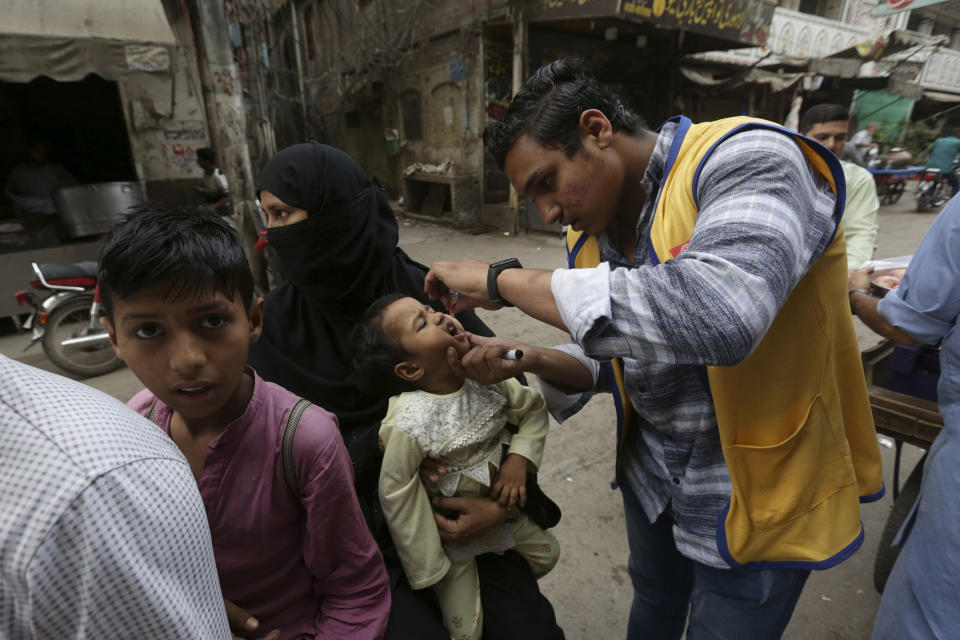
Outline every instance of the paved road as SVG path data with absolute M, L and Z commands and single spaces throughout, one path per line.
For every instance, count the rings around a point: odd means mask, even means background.
M 565 515 L 555 531 L 564 552 L 556 569 L 541 581 L 542 588 L 554 603 L 560 622 L 570 639 L 624 638 L 631 591 L 626 565 L 627 554 L 621 501 L 617 492 L 610 489 L 613 466 L 614 410 L 608 398 L 598 397 L 577 416 L 551 431 L 541 474 L 543 487 L 561 506 Z M 892 499 L 888 498 L 864 507 L 862 515 L 867 538 L 862 550 L 837 568 L 812 574 L 785 637 L 792 640 L 857 639 L 868 637 L 879 599 L 872 586 L 873 556 Z M 563 265 L 563 248 L 559 234 L 530 234 L 512 238 L 497 234 L 469 235 L 418 222 L 404 221 L 401 225 L 401 245 L 413 258 L 426 262 L 468 256 L 488 261 L 516 255 L 528 267 L 555 268 Z M 878 258 L 911 254 L 936 216 L 912 213 L 912 198 L 881 210 Z M 548 345 L 566 342 L 564 333 L 531 320 L 513 308 L 480 314 L 499 335 L 514 336 L 533 344 Z M 86 381 L 93 386 L 125 401 L 141 388 L 137 380 L 127 369 Z M 25 353 L 26 335 L 0 337 L 0 352 L 44 369 L 57 370 L 45 359 L 39 346 Z M 891 485 L 892 449 L 883 448 L 887 487 Z M 862 348 L 876 342 L 876 337 L 862 326 L 858 328 Z M 909 470 L 919 457 L 920 451 L 906 446 L 905 468 Z

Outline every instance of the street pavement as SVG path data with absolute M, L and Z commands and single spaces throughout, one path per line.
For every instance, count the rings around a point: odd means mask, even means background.
M 560 623 L 570 640 L 624 638 L 632 591 L 626 564 L 628 555 L 620 492 L 610 489 L 614 463 L 615 415 L 609 396 L 597 396 L 585 409 L 562 425 L 552 423 L 540 475 L 542 487 L 563 509 L 563 519 L 554 531 L 563 549 L 557 567 L 541 581 L 541 588 L 554 605 Z M 879 601 L 872 582 L 872 569 L 879 536 L 892 503 L 889 489 L 892 485 L 893 449 L 882 446 L 887 494 L 881 501 L 862 507 L 862 518 L 867 537 L 860 551 L 838 567 L 811 576 L 784 637 L 790 640 L 857 640 L 868 637 Z M 512 237 L 498 233 L 471 235 L 422 221 L 401 218 L 400 244 L 412 257 L 424 263 L 468 257 L 489 261 L 515 256 L 527 267 L 551 269 L 565 266 L 561 233 L 531 233 Z M 914 213 L 910 189 L 900 203 L 881 208 L 877 258 L 911 255 L 936 215 Z M 514 308 L 494 312 L 479 310 L 479 314 L 497 334 L 537 345 L 553 345 L 568 341 L 565 333 L 528 318 Z M 29 336 L 23 334 L 0 337 L 0 353 L 46 370 L 59 372 L 43 355 L 40 345 L 24 352 Z M 84 382 L 125 401 L 142 387 L 126 368 Z M 922 453 L 919 449 L 905 445 L 901 483 Z M 877 343 L 875 335 L 857 322 L 861 348 Z

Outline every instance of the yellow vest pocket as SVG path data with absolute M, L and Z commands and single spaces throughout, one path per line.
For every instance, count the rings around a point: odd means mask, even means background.
M 727 447 L 725 453 L 731 477 L 737 479 L 732 489 L 731 502 L 728 520 L 746 518 L 756 531 L 771 530 L 808 513 L 829 497 L 856 483 L 856 479 L 849 449 L 837 426 L 830 423 L 829 415 L 821 394 L 813 397 L 801 423 L 786 439 L 776 444 L 762 446 L 734 443 Z M 810 478 L 817 478 L 812 484 Z

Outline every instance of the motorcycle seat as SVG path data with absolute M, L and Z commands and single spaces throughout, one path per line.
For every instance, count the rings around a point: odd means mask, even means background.
M 93 261 L 83 261 L 75 263 L 38 263 L 37 266 L 48 284 L 64 286 L 78 286 L 88 288 L 96 287 L 97 263 Z M 43 285 L 38 279 L 30 283 L 34 288 L 43 289 Z
M 74 263 L 38 263 L 38 267 L 46 280 L 50 280 L 71 278 L 97 278 L 97 262 L 93 261 L 83 261 Z

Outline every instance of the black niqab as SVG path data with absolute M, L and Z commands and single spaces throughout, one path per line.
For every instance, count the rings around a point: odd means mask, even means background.
M 267 241 L 276 252 L 289 281 L 266 296 L 263 334 L 251 349 L 250 363 L 265 380 L 272 381 L 336 414 L 354 466 L 358 495 L 372 531 L 383 548 L 387 536 L 377 497 L 380 461 L 377 444 L 380 422 L 387 409 L 388 397 L 363 392 L 353 380 L 348 336 L 369 304 L 386 293 L 399 292 L 430 303 L 422 287 L 427 268 L 411 259 L 397 245 L 399 227 L 381 186 L 340 150 L 313 141 L 284 149 L 265 166 L 260 176 L 258 191 L 267 190 L 285 203 L 308 212 L 307 220 L 267 231 Z M 492 334 L 472 311 L 457 316 L 468 331 L 484 335 Z

